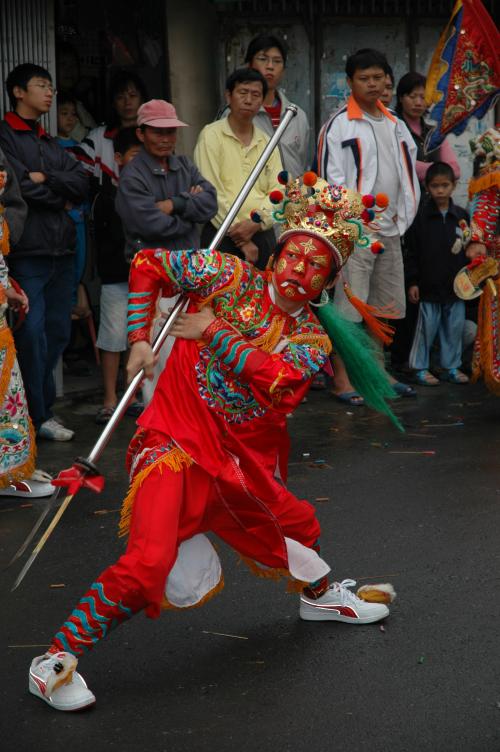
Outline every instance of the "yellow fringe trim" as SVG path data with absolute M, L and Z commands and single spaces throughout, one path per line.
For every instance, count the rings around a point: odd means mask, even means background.
M 16 353 L 12 334 L 7 325 L 5 328 L 0 328 L 0 350 L 6 350 L 6 354 L 2 370 L 0 376 L 0 405 L 3 405 L 11 378 L 12 371 L 14 364 Z
M 500 173 L 499 168 L 484 175 L 470 179 L 468 190 L 469 199 L 473 197 L 474 195 L 491 187 L 495 186 L 500 187 Z
M 253 574 L 259 578 L 268 579 L 276 581 L 283 579 L 287 579 L 287 592 L 292 593 L 300 593 L 309 583 L 294 579 L 288 570 L 283 568 L 267 568 L 261 566 L 256 562 L 254 560 L 244 556 L 240 556 L 240 558 Z
M 315 347 L 324 351 L 329 355 L 332 350 L 332 345 L 328 336 L 317 333 L 312 333 L 310 334 L 303 334 L 293 335 L 289 337 L 289 341 L 298 344 L 309 344 L 315 346 Z
M 217 585 L 212 589 L 196 603 L 185 607 L 174 606 L 167 598 L 165 594 L 161 603 L 161 608 L 165 610 L 169 610 L 186 611 L 195 608 L 201 607 L 222 591 L 225 584 L 223 575 L 221 572 L 221 577 Z
M 285 320 L 278 317 L 275 317 L 272 321 L 270 326 L 261 336 L 251 340 L 251 344 L 269 353 L 274 351 L 275 348 L 282 336 Z
M 175 472 L 180 472 L 185 468 L 191 466 L 193 462 L 192 458 L 181 449 L 177 447 L 163 455 L 150 465 L 144 468 L 135 476 L 122 505 L 119 526 L 119 537 L 126 536 L 129 531 L 134 501 L 137 493 L 142 484 L 152 471 L 158 468 L 162 471 L 164 467 Z
M 7 256 L 10 251 L 10 232 L 9 227 L 4 215 L 4 207 L 0 205 L 0 224 L 3 224 L 2 231 L 2 238 L 0 242 L 0 251 L 3 256 Z

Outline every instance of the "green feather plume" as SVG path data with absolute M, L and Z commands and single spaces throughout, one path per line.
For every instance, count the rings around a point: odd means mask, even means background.
M 343 360 L 351 382 L 356 390 L 370 407 L 388 416 L 393 423 L 399 430 L 404 431 L 402 424 L 392 411 L 386 400 L 391 399 L 398 396 L 392 387 L 387 374 L 378 361 L 376 354 L 376 347 L 370 335 L 365 332 L 361 325 L 348 321 L 340 315 L 331 303 L 316 309 L 316 314 L 331 340 L 335 350 Z

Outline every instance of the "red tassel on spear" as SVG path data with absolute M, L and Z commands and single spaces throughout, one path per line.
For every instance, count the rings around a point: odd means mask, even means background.
M 50 524 L 40 539 L 19 574 L 11 590 L 12 592 L 19 586 L 59 521 L 75 494 L 83 487 L 99 493 L 103 490 L 105 481 L 95 464 L 100 457 L 139 386 L 145 373 L 142 369 L 133 379 L 127 389 L 88 457 L 76 459 L 71 467 L 60 472 L 58 476 L 52 482 L 56 490 L 29 534 L 7 566 L 11 565 L 23 554 L 50 511 L 55 507 L 60 488 L 67 488 L 68 493 L 52 520 Z M 172 325 L 180 312 L 186 304 L 185 296 L 180 296 L 173 308 L 164 325 L 153 345 L 153 353 L 157 353 L 165 340 Z

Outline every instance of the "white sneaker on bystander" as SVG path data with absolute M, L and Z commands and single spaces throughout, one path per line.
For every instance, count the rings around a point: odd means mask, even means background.
M 38 430 L 37 437 L 53 441 L 68 441 L 74 438 L 74 431 L 64 427 L 53 418 L 51 418 L 43 423 Z

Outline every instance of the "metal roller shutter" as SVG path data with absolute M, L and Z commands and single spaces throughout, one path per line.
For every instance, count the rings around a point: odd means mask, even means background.
M 10 107 L 4 83 L 10 70 L 19 64 L 29 62 L 40 65 L 49 70 L 54 81 L 56 81 L 55 60 L 54 0 L 3 0 L 0 4 L 0 77 L 2 88 L 0 100 L 2 116 Z M 43 118 L 43 127 L 52 134 L 56 134 L 56 108 L 52 107 L 51 112 Z

